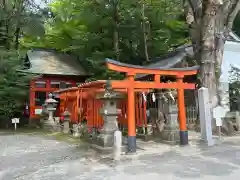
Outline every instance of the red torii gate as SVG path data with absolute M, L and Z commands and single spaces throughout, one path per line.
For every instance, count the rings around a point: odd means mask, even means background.
M 199 66 L 196 66 L 184 68 L 152 68 L 141 66 L 127 64 L 116 61 L 110 59 L 106 59 L 106 64 L 109 69 L 114 71 L 126 73 L 128 79 L 120 81 L 110 81 L 112 89 L 127 89 L 128 99 L 128 152 L 136 152 L 136 138 L 135 115 L 135 100 L 134 95 L 135 89 L 167 89 L 171 88 L 177 89 L 178 99 L 178 113 L 180 128 L 180 145 L 188 145 L 188 133 L 186 124 L 186 117 L 184 97 L 184 89 L 195 89 L 195 83 L 184 83 L 183 80 L 184 76 L 195 75 L 199 71 Z M 154 81 L 135 81 L 134 77 L 138 74 L 149 74 L 154 75 Z M 168 83 L 164 83 L 160 82 L 160 75 L 169 75 L 177 77 L 177 82 Z

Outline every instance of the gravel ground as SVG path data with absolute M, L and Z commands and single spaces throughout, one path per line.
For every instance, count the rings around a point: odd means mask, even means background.
M 225 141 L 223 143 L 210 148 L 196 143 L 186 147 L 172 146 L 157 144 L 152 142 L 148 143 L 138 143 L 141 148 L 136 155 L 127 156 L 123 156 L 121 162 L 114 162 L 108 158 L 104 157 L 100 158 L 91 150 L 78 148 L 65 142 L 61 142 L 41 136 L 17 135 L 5 135 L 0 137 L 0 180 L 102 180 L 106 179 L 113 180 L 133 179 L 143 180 L 147 179 L 156 180 L 163 178 L 166 180 L 195 179 L 218 180 L 239 179 L 240 173 L 240 138 L 235 138 L 230 141 Z

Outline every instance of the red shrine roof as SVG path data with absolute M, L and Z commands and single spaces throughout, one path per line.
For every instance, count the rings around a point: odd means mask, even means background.
M 86 76 L 88 75 L 82 66 L 81 66 L 79 61 L 77 57 L 65 53 L 61 53 L 54 50 L 46 49 L 32 49 L 34 50 L 30 50 L 27 52 L 26 61 L 25 63 L 29 65 L 28 69 L 22 70 L 20 71 L 37 74 L 54 75 L 59 75 L 80 76 Z

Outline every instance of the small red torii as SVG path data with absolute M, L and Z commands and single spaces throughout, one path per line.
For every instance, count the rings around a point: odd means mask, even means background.
M 136 138 L 135 107 L 135 103 L 134 92 L 138 89 L 177 89 L 178 99 L 178 112 L 180 128 L 180 145 L 188 145 L 188 133 L 187 128 L 185 107 L 184 96 L 184 89 L 195 89 L 195 83 L 184 83 L 183 80 L 184 76 L 195 75 L 199 71 L 199 66 L 188 67 L 184 68 L 152 68 L 141 66 L 127 64 L 116 61 L 110 59 L 106 59 L 106 64 L 109 69 L 114 71 L 126 73 L 126 80 L 114 81 L 110 80 L 112 89 L 127 89 L 128 99 L 128 152 L 136 152 Z M 138 74 L 149 74 L 154 75 L 154 81 L 135 81 L 134 77 Z M 169 75 L 177 77 L 177 82 L 168 83 L 164 83 L 160 82 L 160 75 Z

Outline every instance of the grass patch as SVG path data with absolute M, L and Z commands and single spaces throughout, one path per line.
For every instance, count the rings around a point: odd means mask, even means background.
M 53 137 L 58 141 L 63 141 L 71 144 L 75 144 L 78 145 L 83 143 L 79 137 L 73 137 L 72 135 L 68 134 L 63 134 L 59 132 L 54 132 L 52 133 L 47 133 L 46 136 L 49 137 Z
M 74 137 L 70 134 L 64 134 L 60 132 L 50 132 L 40 128 L 32 128 L 27 127 L 23 128 L 19 128 L 15 133 L 15 131 L 11 129 L 7 130 L 4 130 L 3 134 L 8 135 L 15 134 L 13 135 L 18 135 L 35 136 L 40 136 L 48 138 L 52 138 L 58 141 L 61 141 L 66 142 L 70 144 L 78 145 L 82 145 L 83 143 L 83 141 L 78 137 Z

